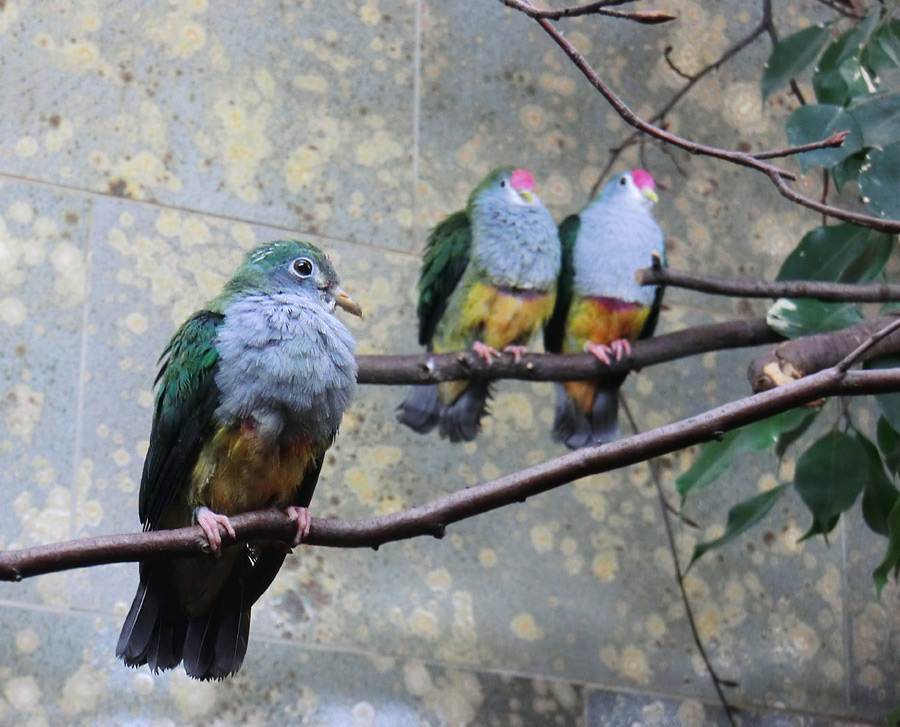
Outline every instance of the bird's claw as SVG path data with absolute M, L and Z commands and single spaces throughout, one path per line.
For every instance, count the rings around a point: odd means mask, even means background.
M 584 350 L 594 356 L 608 366 L 611 362 L 610 356 L 613 352 L 609 346 L 602 344 L 598 344 L 591 342 L 587 342 L 584 347 Z
M 621 360 L 626 356 L 630 356 L 632 351 L 631 343 L 626 339 L 615 339 L 610 345 L 615 354 L 616 360 Z
M 500 353 L 497 349 L 487 345 L 480 341 L 475 341 L 473 345 L 473 351 L 488 364 L 492 364 L 492 357 L 499 357 Z
M 589 342 L 585 344 L 584 349 L 587 352 L 592 354 L 606 365 L 611 365 L 613 356 L 616 362 L 631 354 L 632 349 L 629 341 L 625 339 L 615 339 L 610 345 L 600 344 Z
M 297 522 L 297 531 L 292 542 L 292 547 L 299 545 L 309 534 L 312 519 L 308 509 L 297 506 L 286 507 L 285 512 L 290 519 Z
M 519 363 L 523 355 L 528 352 L 527 346 L 513 345 L 509 345 L 503 348 L 504 352 L 512 353 L 515 363 Z
M 220 526 L 225 530 L 227 534 L 233 538 L 237 536 L 229 518 L 225 515 L 216 513 L 203 505 L 196 510 L 196 519 L 206 536 L 211 552 L 218 555 L 221 551 L 222 539 L 222 534 L 220 530 Z

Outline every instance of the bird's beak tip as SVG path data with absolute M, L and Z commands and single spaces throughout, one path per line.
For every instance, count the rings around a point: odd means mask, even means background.
M 654 203 L 658 203 L 658 196 L 656 192 L 652 189 L 648 187 L 644 187 L 641 191 L 646 198 Z
M 520 196 L 528 203 L 532 203 L 534 198 L 534 194 L 529 191 L 519 191 Z
M 336 288 L 334 291 L 335 304 L 349 313 L 362 318 L 363 314 L 362 308 L 341 288 Z

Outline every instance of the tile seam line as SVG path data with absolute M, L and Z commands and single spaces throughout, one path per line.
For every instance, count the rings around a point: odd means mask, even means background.
M 384 253 L 388 252 L 405 256 L 415 259 L 421 259 L 421 253 L 390 246 L 376 244 L 340 237 L 305 231 L 254 219 L 222 214 L 179 205 L 172 205 L 150 200 L 142 200 L 125 197 L 65 184 L 0 171 L 0 181 L 4 180 L 33 186 L 58 192 L 61 191 L 86 196 L 93 199 L 107 199 L 162 210 L 171 210 L 188 214 L 198 215 L 225 221 L 264 227 L 293 234 L 308 235 L 322 241 L 341 243 Z
M 84 298 L 81 319 L 81 327 L 76 405 L 76 417 L 73 470 L 71 474 L 71 485 L 70 536 L 75 537 L 77 532 L 79 503 L 78 502 L 78 484 L 84 445 L 86 382 L 86 367 L 89 337 L 91 291 L 93 287 L 95 214 L 95 200 L 90 197 L 87 201 L 89 209 L 88 216 L 86 253 L 87 260 Z
M 669 699 L 675 701 L 693 700 L 711 707 L 721 706 L 714 699 L 660 691 L 642 691 L 633 687 L 568 679 L 551 675 L 531 673 L 418 657 L 414 655 L 386 654 L 359 648 L 338 646 L 299 641 L 272 636 L 259 636 L 254 638 L 254 642 L 285 645 L 323 653 L 337 653 L 372 658 L 388 658 L 397 662 L 412 661 L 434 667 L 454 669 L 498 676 L 506 676 L 534 681 L 544 681 L 571 685 L 585 690 L 585 697 L 589 691 L 606 691 L 625 694 L 637 697 Z M 805 716 L 835 720 L 846 723 L 849 719 L 854 724 L 880 726 L 884 723 L 852 715 L 844 715 L 827 712 L 813 712 L 782 707 L 776 709 L 752 702 L 730 701 L 731 705 L 739 709 L 760 711 L 766 714 L 776 714 Z M 10 608 L 18 610 L 58 614 L 62 616 L 120 618 L 117 614 L 89 609 L 50 606 L 41 604 L 0 599 L 0 608 Z

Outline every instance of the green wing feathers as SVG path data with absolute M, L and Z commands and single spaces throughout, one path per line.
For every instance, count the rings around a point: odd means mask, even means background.
M 438 323 L 446 310 L 449 299 L 466 269 L 469 260 L 472 236 L 471 225 L 466 211 L 459 211 L 446 218 L 432 229 L 427 240 L 419 281 L 419 297 L 417 307 L 419 322 L 419 343 L 429 347 Z
M 223 319 L 223 315 L 204 310 L 196 313 L 181 326 L 162 355 L 157 381 L 158 387 L 151 438 L 142 476 L 139 503 L 139 515 L 146 529 L 157 529 L 166 512 L 190 473 L 219 400 L 219 393 L 214 378 L 218 357 L 215 346 L 217 330 Z
M 574 276 L 573 253 L 581 222 L 580 218 L 577 214 L 568 216 L 559 226 L 559 232 L 562 254 L 560 274 L 558 282 L 557 295 L 554 310 L 544 329 L 544 347 L 547 352 L 556 353 L 561 353 L 564 338 L 566 321 L 573 294 Z

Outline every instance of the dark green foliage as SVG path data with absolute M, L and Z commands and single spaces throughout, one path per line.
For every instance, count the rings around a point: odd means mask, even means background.
M 787 487 L 785 483 L 735 505 L 728 512 L 725 531 L 722 536 L 713 540 L 703 542 L 696 544 L 688 568 L 707 551 L 720 547 L 731 541 L 764 518 L 784 493 Z
M 829 38 L 829 27 L 820 25 L 807 28 L 787 36 L 774 47 L 765 67 L 761 83 L 761 90 L 764 99 L 804 71 L 816 58 Z
M 813 524 L 803 537 L 805 539 L 818 534 L 827 536 L 836 525 L 841 513 L 850 508 L 863 490 L 868 461 L 864 448 L 856 438 L 836 430 L 832 430 L 814 443 L 798 458 L 795 475 L 794 486 L 813 516 Z
M 797 408 L 726 433 L 720 440 L 710 442 L 704 445 L 692 466 L 677 479 L 676 488 L 684 499 L 691 491 L 704 489 L 710 485 L 722 474 L 727 471 L 738 457 L 746 452 L 761 451 L 777 443 L 784 432 L 793 432 L 811 417 L 811 411 L 807 408 Z
M 801 106 L 794 111 L 786 122 L 786 132 L 789 143 L 793 146 L 799 146 L 819 141 L 828 137 L 836 131 L 850 131 L 840 147 L 831 147 L 800 153 L 797 158 L 804 173 L 814 166 L 832 167 L 861 149 L 863 145 L 863 135 L 862 130 L 856 119 L 840 106 L 824 104 Z

